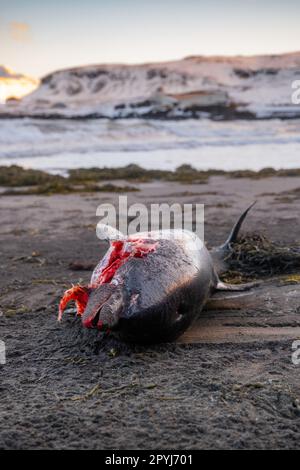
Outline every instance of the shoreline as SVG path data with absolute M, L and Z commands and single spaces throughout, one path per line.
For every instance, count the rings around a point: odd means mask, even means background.
M 144 113 L 146 114 L 131 113 L 125 116 L 121 115 L 112 116 L 95 113 L 90 113 L 83 115 L 66 115 L 59 113 L 38 113 L 32 114 L 3 112 L 1 109 L 0 114 L 0 120 L 21 119 L 59 120 L 76 121 L 99 120 L 106 120 L 111 121 L 122 120 L 126 121 L 132 119 L 162 121 L 183 121 L 191 119 L 199 120 L 208 118 L 214 122 L 247 121 L 281 120 L 283 121 L 296 120 L 300 119 L 300 111 L 294 111 L 290 114 L 284 114 L 276 113 L 259 116 L 249 111 L 242 111 L 234 113 L 214 114 L 208 114 L 206 110 L 199 113 L 187 113 L 184 115 L 172 116 L 161 113 Z

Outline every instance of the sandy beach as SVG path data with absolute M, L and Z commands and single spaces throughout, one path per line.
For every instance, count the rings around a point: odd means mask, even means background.
M 138 469 L 157 464 L 169 466 L 202 464 L 202 450 L 298 450 L 300 446 L 300 147 L 300 2 L 212 2 L 188 0 L 184 2 L 103 1 L 65 2 L 56 0 L 40 2 L 15 0 L 4 4 L 0 14 L 1 53 L 0 58 L 0 452 L 7 450 L 97 450 L 101 465 L 120 465 Z
M 103 192 L 45 196 L 0 196 L 1 227 L 0 314 L 0 339 L 6 342 L 7 364 L 0 366 L 1 416 L 0 449 L 209 449 L 246 449 L 295 448 L 299 447 L 300 391 L 299 367 L 292 363 L 292 341 L 300 338 L 300 284 L 291 279 L 271 281 L 258 289 L 255 300 L 250 300 L 242 309 L 212 310 L 203 312 L 196 325 L 175 343 L 151 347 L 132 346 L 90 330 L 84 330 L 72 313 L 66 314 L 61 324 L 57 323 L 57 306 L 64 290 L 79 281 L 88 282 L 93 268 L 106 250 L 106 244 L 95 237 L 96 209 L 101 202 L 116 202 L 117 194 Z M 223 242 L 237 217 L 254 199 L 258 202 L 245 223 L 244 231 L 266 234 L 270 239 L 288 246 L 300 241 L 299 199 L 300 177 L 275 177 L 254 179 L 213 176 L 205 183 L 197 184 L 157 181 L 135 184 L 140 191 L 128 193 L 129 202 L 205 203 L 205 239 L 210 248 Z

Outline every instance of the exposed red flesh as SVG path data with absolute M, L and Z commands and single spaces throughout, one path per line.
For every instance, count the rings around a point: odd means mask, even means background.
M 155 251 L 158 242 L 150 242 L 144 239 L 130 239 L 130 241 L 116 241 L 111 243 L 111 251 L 106 265 L 101 270 L 97 278 L 88 287 L 76 286 L 66 291 L 60 303 L 58 320 L 60 321 L 67 305 L 71 300 L 75 301 L 77 309 L 77 315 L 82 317 L 89 299 L 89 295 L 92 289 L 96 288 L 103 284 L 110 283 L 118 270 L 130 258 L 141 258 L 145 256 L 149 253 Z M 92 328 L 92 320 L 87 320 L 84 325 Z M 98 323 L 98 329 L 101 324 L 101 320 L 100 319 Z
M 86 307 L 88 301 L 90 289 L 86 287 L 80 286 L 79 285 L 73 287 L 65 292 L 65 293 L 59 304 L 59 313 L 58 320 L 61 321 L 63 313 L 67 305 L 71 300 L 75 301 L 77 309 L 77 313 L 80 317 L 82 315 Z
M 158 242 L 150 243 L 143 239 L 132 239 L 129 244 L 125 241 L 121 241 L 111 242 L 112 250 L 106 266 L 102 269 L 97 280 L 90 287 L 96 287 L 102 284 L 110 282 L 116 273 L 119 268 L 130 258 L 141 258 L 151 252 L 155 251 Z

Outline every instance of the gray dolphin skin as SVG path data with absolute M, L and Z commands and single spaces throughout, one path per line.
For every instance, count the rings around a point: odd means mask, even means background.
M 116 333 L 123 339 L 130 342 L 147 343 L 169 342 L 179 337 L 192 323 L 215 292 L 219 290 L 246 290 L 250 285 L 231 286 L 220 282 L 219 275 L 224 267 L 224 261 L 237 237 L 242 224 L 253 203 L 241 216 L 233 228 L 227 241 L 220 247 L 209 252 L 202 241 L 193 233 L 188 231 L 163 231 L 140 233 L 126 237 L 122 236 L 113 229 L 103 226 L 103 230 L 107 235 L 110 246 L 107 252 L 94 271 L 89 286 L 76 286 L 66 292 L 60 303 L 59 320 L 70 299 L 76 301 L 77 311 L 82 319 L 83 326 L 104 331 L 108 330 Z

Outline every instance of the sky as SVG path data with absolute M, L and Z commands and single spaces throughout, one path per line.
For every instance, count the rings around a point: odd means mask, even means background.
M 139 63 L 179 59 L 191 55 L 246 55 L 287 52 L 300 50 L 300 0 L 206 0 L 17 0 L 0 0 L 0 64 L 8 66 L 17 72 L 25 73 L 34 77 L 41 77 L 52 71 L 73 66 L 102 63 Z

